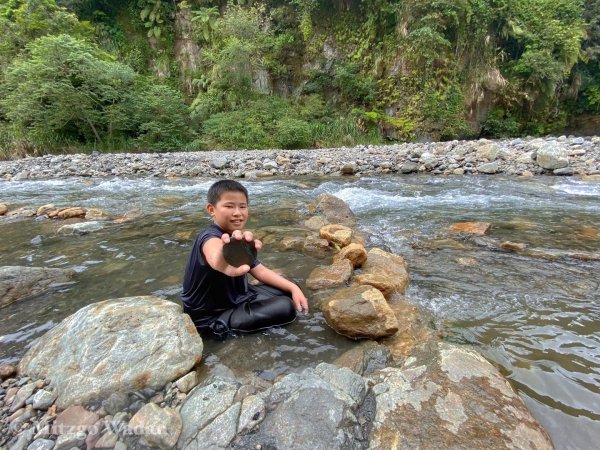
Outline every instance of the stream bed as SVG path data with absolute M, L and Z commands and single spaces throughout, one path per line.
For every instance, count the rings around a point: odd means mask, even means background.
M 600 435 L 600 260 L 568 257 L 573 254 L 597 255 L 600 250 L 600 183 L 575 178 L 486 176 L 440 177 L 428 175 L 268 179 L 243 182 L 250 192 L 250 220 L 247 227 L 257 230 L 267 227 L 298 227 L 310 202 L 323 193 L 332 193 L 347 202 L 358 218 L 357 228 L 368 238 L 367 247 L 379 246 L 406 257 L 412 273 L 406 299 L 431 314 L 446 340 L 473 346 L 500 369 L 550 435 L 557 448 L 590 448 Z M 204 209 L 206 192 L 214 179 L 188 178 L 171 179 L 151 178 L 69 178 L 61 180 L 0 181 L 0 201 L 13 208 L 49 204 L 103 209 L 114 216 L 126 214 L 136 218 L 122 223 L 107 222 L 103 229 L 83 236 L 57 236 L 60 221 L 0 218 L 0 264 L 68 268 L 78 271 L 73 283 L 53 291 L 3 308 L 0 315 L 0 363 L 17 363 L 30 342 L 85 305 L 105 299 L 152 294 L 178 302 L 185 264 L 196 232 L 210 224 Z M 204 364 L 216 370 L 224 366 L 238 375 L 251 371 L 267 380 L 323 362 L 331 362 L 354 344 L 330 330 L 314 303 L 311 312 L 286 328 L 219 341 L 205 340 Z M 259 257 L 268 267 L 277 268 L 302 285 L 314 266 L 329 262 L 298 253 L 280 251 L 276 242 L 267 243 Z M 524 244 L 535 252 L 507 252 L 447 233 L 449 224 L 468 221 L 491 222 L 490 239 Z

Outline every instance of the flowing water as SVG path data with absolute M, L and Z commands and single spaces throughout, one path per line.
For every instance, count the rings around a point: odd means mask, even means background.
M 573 257 L 573 253 L 588 255 L 600 253 L 600 183 L 564 178 L 390 176 L 373 178 L 304 178 L 246 181 L 251 197 L 251 228 L 296 226 L 310 201 L 322 193 L 331 193 L 346 201 L 358 217 L 358 228 L 369 237 L 369 246 L 381 246 L 406 257 L 411 267 L 411 282 L 406 299 L 434 315 L 447 340 L 475 346 L 504 373 L 551 436 L 557 448 L 590 448 L 600 435 L 600 262 Z M 73 268 L 78 272 L 73 282 L 51 292 L 2 308 L 0 322 L 0 362 L 17 362 L 31 341 L 86 304 L 110 298 L 154 294 L 177 302 L 184 268 L 194 234 L 209 223 L 202 207 L 211 179 L 70 179 L 65 180 L 0 182 L 1 200 L 12 206 L 40 206 L 47 203 L 100 208 L 114 215 L 134 212 L 139 218 L 119 224 L 109 222 L 102 230 L 83 236 L 57 236 L 57 221 L 28 219 L 0 221 L 0 264 Z M 251 371 L 266 379 L 334 359 L 354 344 L 330 331 L 316 307 L 287 328 L 228 340 L 205 342 L 204 362 L 212 370 L 231 369 L 237 376 Z M 278 268 L 301 284 L 320 260 L 296 252 L 279 252 L 277 242 L 266 244 L 260 257 L 267 266 Z M 489 236 L 495 242 L 509 241 L 526 244 L 530 252 L 510 253 L 474 240 L 454 237 L 444 231 L 450 224 L 465 221 L 485 221 L 494 224 Z

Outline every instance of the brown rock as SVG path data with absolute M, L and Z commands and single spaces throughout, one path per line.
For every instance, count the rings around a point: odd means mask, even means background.
M 51 212 L 56 210 L 56 208 L 54 204 L 47 204 L 38 208 L 36 214 L 38 216 L 42 216 L 47 214 Z
M 280 250 L 285 251 L 300 251 L 304 248 L 305 242 L 305 238 L 299 237 L 291 237 L 282 239 L 279 243 Z
M 335 224 L 329 224 L 331 225 L 326 225 L 319 230 L 320 237 L 340 246 L 340 247 L 344 247 L 350 244 L 352 237 L 353 232 L 352 229 L 343 225 Z
M 309 211 L 313 214 L 318 214 L 324 216 L 329 223 L 334 223 L 348 226 L 352 226 L 357 222 L 354 215 L 346 203 L 342 200 L 330 194 L 322 194 L 317 198 L 315 202 L 309 205 Z
M 367 338 L 376 339 L 393 335 L 398 331 L 398 323 L 396 318 L 381 292 L 371 286 L 359 286 L 338 290 L 325 305 L 323 312 L 328 324 L 338 333 L 353 338 Z
M 0 380 L 4 380 L 8 378 L 10 378 L 16 375 L 17 371 L 17 370 L 16 366 L 8 364 L 3 364 L 1 365 L 0 366 Z
M 68 208 L 61 208 L 55 212 L 57 214 L 48 213 L 48 217 L 57 218 L 63 220 L 73 218 L 84 218 L 87 210 L 85 208 L 75 207 L 70 207 Z
M 491 227 L 491 223 L 481 222 L 463 222 L 461 223 L 456 223 L 450 226 L 449 229 L 454 232 L 478 235 L 485 235 L 489 231 Z
M 88 220 L 108 220 L 110 217 L 110 215 L 104 211 L 100 209 L 95 208 L 91 208 L 86 211 L 85 215 L 85 219 Z
M 347 258 L 333 263 L 331 266 L 320 266 L 314 269 L 309 276 L 306 282 L 306 286 L 310 289 L 314 290 L 334 287 L 344 285 L 351 276 L 353 268 L 352 264 Z
M 408 266 L 403 257 L 386 252 L 378 248 L 372 248 L 367 255 L 367 261 L 363 264 L 362 273 L 353 277 L 351 282 L 362 285 L 370 285 L 382 291 L 386 298 L 390 297 L 392 293 L 397 292 L 403 295 L 406 290 L 409 281 Z
M 437 336 L 433 330 L 426 325 L 429 320 L 416 306 L 411 304 L 404 300 L 396 299 L 388 303 L 398 321 L 399 328 L 396 334 L 381 341 L 382 344 L 389 348 L 393 360 L 399 362 L 410 355 L 415 347 L 433 339 L 437 339 Z
M 144 406 L 133 416 L 128 425 L 129 429 L 141 437 L 141 442 L 151 447 L 157 448 L 165 450 L 174 448 L 181 433 L 183 424 L 180 414 L 177 410 L 170 408 L 161 408 L 155 404 L 149 403 Z
M 314 216 L 304 222 L 304 226 L 309 229 L 317 231 L 321 229 L 321 228 L 329 223 L 326 219 L 320 216 Z
M 143 211 L 138 208 L 133 210 L 129 211 L 122 216 L 119 217 L 113 220 L 113 222 L 118 224 L 131 221 L 139 218 L 143 216 Z
M 91 427 L 97 423 L 100 418 L 98 415 L 78 405 L 74 405 L 69 407 L 59 414 L 57 416 L 52 427 L 52 434 L 60 435 L 65 434 L 81 432 L 87 432 Z
M 325 239 L 321 239 L 315 236 L 308 236 L 304 241 L 303 247 L 303 251 L 309 254 L 320 255 L 326 254 L 331 250 L 329 246 L 329 242 Z
M 521 243 L 517 243 L 509 241 L 505 241 L 499 244 L 501 248 L 509 251 L 518 252 L 522 251 L 526 249 L 526 244 Z
M 0 203 L 0 216 L 1 216 L 5 215 L 8 211 L 8 209 L 7 205 Z
M 338 261 L 344 259 L 348 259 L 352 264 L 354 268 L 362 266 L 367 260 L 367 252 L 363 245 L 355 243 L 351 243 L 343 248 L 339 253 L 334 256 L 334 261 Z

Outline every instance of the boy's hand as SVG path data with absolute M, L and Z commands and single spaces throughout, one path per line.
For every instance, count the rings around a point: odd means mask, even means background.
M 252 242 L 254 240 L 256 250 L 260 250 L 262 247 L 262 243 L 259 239 L 254 239 L 252 232 L 248 231 L 235 230 L 231 235 L 224 233 L 220 239 L 227 245 L 232 239 L 240 240 L 244 239 L 248 242 Z
M 300 288 L 296 287 L 296 289 L 293 289 L 291 293 L 292 295 L 292 300 L 294 304 L 296 311 L 301 312 L 308 313 L 308 303 L 306 298 Z

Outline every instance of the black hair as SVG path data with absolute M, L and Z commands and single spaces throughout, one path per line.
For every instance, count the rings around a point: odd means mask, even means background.
M 233 180 L 229 180 L 225 179 L 216 182 L 209 188 L 207 196 L 207 200 L 209 204 L 216 205 L 222 195 L 226 192 L 236 191 L 237 192 L 242 192 L 245 196 L 248 203 L 248 192 L 246 188 L 240 183 Z

